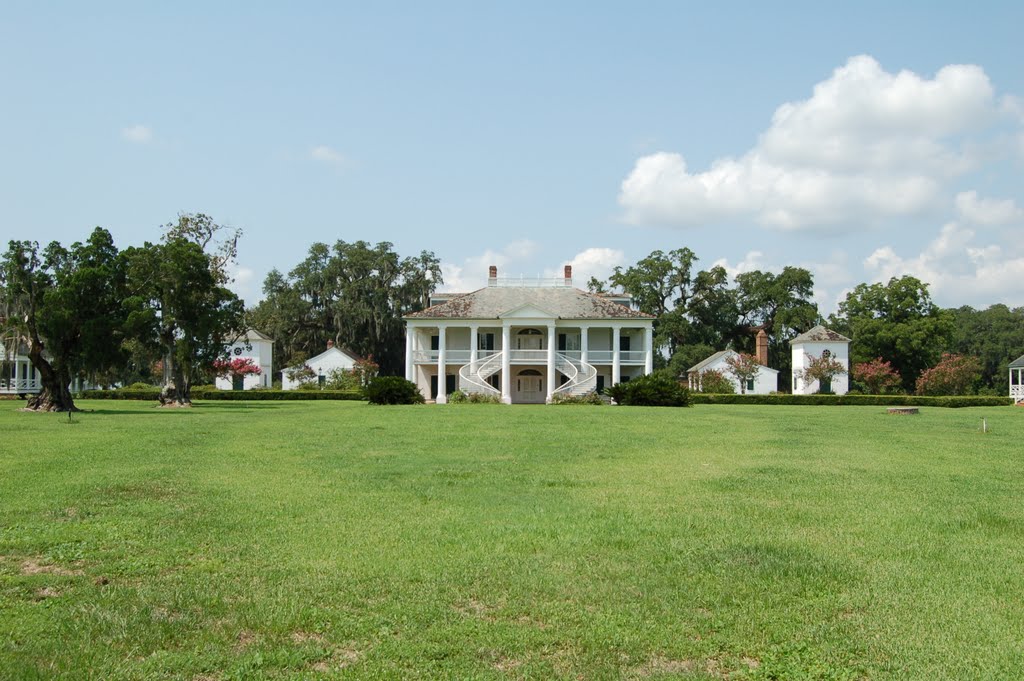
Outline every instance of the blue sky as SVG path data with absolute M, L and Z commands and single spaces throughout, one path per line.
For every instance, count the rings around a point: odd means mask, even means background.
M 244 231 L 236 288 L 251 304 L 271 267 L 289 271 L 314 241 L 391 241 L 403 256 L 431 249 L 444 261 L 449 289 L 480 286 L 491 263 L 508 275 L 553 273 L 573 262 L 579 281 L 634 262 L 654 249 L 692 248 L 705 268 L 719 261 L 733 272 L 801 265 L 815 272 L 818 299 L 826 311 L 854 284 L 911 272 L 930 282 L 941 305 L 1024 304 L 1024 105 L 1023 6 L 1018 3 L 974 3 L 970 8 L 923 3 L 783 3 L 620 3 L 446 3 L 370 4 L 42 3 L 5 3 L 0 26 L 0 239 L 81 240 L 95 224 L 109 228 L 123 247 L 155 239 L 179 211 L 205 212 Z

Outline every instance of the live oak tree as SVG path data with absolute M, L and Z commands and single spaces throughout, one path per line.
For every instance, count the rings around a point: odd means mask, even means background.
M 894 277 L 886 283 L 858 284 L 839 305 L 837 314 L 832 316 L 830 326 L 852 338 L 851 359 L 853 363 L 867 362 L 880 357 L 888 360 L 900 375 L 903 389 L 909 392 L 914 391 L 917 378 L 923 370 L 934 365 L 949 345 L 954 333 L 953 314 L 937 307 L 932 301 L 926 284 L 911 275 L 898 278 Z
M 234 259 L 237 231 L 221 242 L 216 240 L 222 229 L 203 215 L 182 214 L 178 223 L 169 225 L 163 241 L 127 250 L 129 285 L 134 294 L 127 302 L 131 310 L 127 326 L 138 339 L 160 350 L 162 361 L 162 377 L 161 404 L 183 406 L 191 405 L 191 387 L 195 379 L 209 370 L 245 325 L 243 303 L 226 287 L 229 282 L 228 265 Z
M 311 246 L 307 257 L 285 276 L 275 270 L 264 281 L 265 299 L 249 313 L 254 324 L 275 338 L 275 369 L 294 365 L 298 356 L 313 356 L 323 351 L 328 340 L 363 357 L 372 357 L 379 363 L 382 374 L 400 374 L 404 365 L 404 324 L 401 316 L 425 308 L 433 291 L 443 282 L 439 259 L 432 253 L 424 250 L 417 256 L 401 258 L 387 241 L 379 243 L 337 241 L 333 247 L 318 242 Z
M 24 347 L 32 365 L 41 375 L 41 391 L 29 398 L 27 408 L 39 411 L 77 411 L 70 390 L 72 377 L 108 370 L 123 360 L 123 324 L 125 311 L 122 305 L 125 291 L 124 263 L 108 231 L 97 227 L 84 244 L 77 242 L 66 248 L 54 241 L 41 251 L 37 242 L 11 241 L 3 257 L 0 275 L 1 322 L 7 351 L 16 351 Z

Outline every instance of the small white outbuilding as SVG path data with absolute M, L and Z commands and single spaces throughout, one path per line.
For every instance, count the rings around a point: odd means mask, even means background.
M 701 373 L 710 370 L 718 370 L 732 383 L 736 393 L 755 394 L 769 394 L 778 390 L 778 377 L 779 371 L 768 367 L 763 364 L 759 364 L 759 369 L 755 377 L 747 382 L 747 386 L 741 386 L 739 380 L 729 371 L 728 359 L 739 354 L 733 350 L 725 350 L 715 353 L 692 367 L 687 372 L 689 387 L 693 390 L 701 390 Z
M 332 371 L 339 369 L 350 370 L 360 358 L 353 353 L 335 346 L 333 341 L 328 341 L 328 346 L 325 351 L 307 360 L 304 364 L 314 372 L 315 376 L 314 380 L 323 386 Z M 289 374 L 302 367 L 289 367 L 282 371 L 282 390 L 295 390 L 303 381 L 290 379 Z
M 272 368 L 273 340 L 254 329 L 250 329 L 227 348 L 228 360 L 251 358 L 254 364 L 260 367 L 262 373 L 242 376 L 221 376 L 216 378 L 215 383 L 219 390 L 248 390 L 258 387 L 270 387 L 272 380 Z
M 821 325 L 817 326 L 791 340 L 792 358 L 793 394 L 833 393 L 839 396 L 849 391 L 849 349 L 850 339 Z M 843 364 L 846 372 L 835 376 L 828 385 L 821 386 L 817 380 L 810 381 L 804 379 L 803 373 L 812 358 L 816 359 L 826 355 Z

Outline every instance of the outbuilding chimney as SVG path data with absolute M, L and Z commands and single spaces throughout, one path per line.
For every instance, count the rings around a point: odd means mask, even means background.
M 572 286 L 572 265 L 564 265 L 564 272 L 565 286 Z
M 496 285 L 497 275 L 497 266 L 491 265 L 489 268 L 488 281 L 488 285 L 492 286 Z
M 334 347 L 335 344 L 333 340 L 328 340 L 327 343 L 327 348 L 328 350 Z
M 756 357 L 758 364 L 767 367 L 768 365 L 768 338 L 764 329 L 760 329 L 757 334 L 756 339 Z

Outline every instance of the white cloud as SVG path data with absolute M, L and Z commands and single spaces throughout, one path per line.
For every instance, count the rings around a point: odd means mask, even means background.
M 835 229 L 838 225 L 875 223 L 886 218 L 924 214 L 931 208 L 949 181 L 979 166 L 979 147 L 971 139 L 1004 124 L 1020 125 L 1007 98 L 997 102 L 988 78 L 980 67 L 969 65 L 945 66 L 930 80 L 908 71 L 888 73 L 870 56 L 854 57 L 815 87 L 810 99 L 783 104 L 775 112 L 771 124 L 751 150 L 738 158 L 719 158 L 706 171 L 690 171 L 683 155 L 664 151 L 639 158 L 622 185 L 619 201 L 627 222 L 689 226 L 746 218 L 767 226 L 786 230 Z
M 549 267 L 540 270 L 536 268 L 541 245 L 531 240 L 519 240 L 507 244 L 499 250 L 489 249 L 480 254 L 468 257 L 460 264 L 443 261 L 442 268 L 444 283 L 441 290 L 460 292 L 472 291 L 486 286 L 489 268 L 492 264 L 497 267 L 499 277 L 517 278 L 521 276 L 528 279 L 536 277 L 557 278 L 563 276 L 563 266 Z M 606 280 L 616 266 L 625 264 L 625 254 L 622 250 L 592 246 L 581 251 L 564 263 L 573 266 L 573 282 L 578 287 L 583 289 L 591 276 Z
M 764 254 L 760 251 L 753 250 L 747 253 L 742 260 L 735 265 L 730 265 L 728 259 L 721 258 L 713 262 L 708 269 L 719 266 L 724 268 L 730 280 L 734 280 L 737 275 L 747 272 L 756 270 L 779 271 L 782 267 L 772 267 L 764 264 Z
M 623 266 L 625 262 L 625 253 L 621 250 L 602 247 L 590 247 L 577 254 L 565 264 L 572 266 L 573 282 L 575 287 L 585 289 L 591 277 L 595 277 L 600 280 L 607 280 L 616 266 Z M 564 267 L 545 269 L 544 277 L 555 278 L 563 276 L 564 271 Z
M 943 226 L 934 240 L 916 257 L 903 258 L 890 246 L 879 247 L 865 259 L 864 266 L 875 281 L 885 282 L 894 277 L 911 275 L 929 284 L 932 295 L 938 304 L 945 306 L 956 306 L 967 304 L 986 306 L 1000 301 L 1014 307 L 1024 304 L 1024 252 L 1009 252 L 1001 246 L 993 244 L 977 245 L 974 231 L 954 221 Z
M 311 159 L 332 164 L 341 164 L 344 160 L 344 156 L 339 152 L 327 145 L 319 145 L 311 149 L 309 154 Z
M 121 129 L 121 138 L 127 141 L 138 144 L 147 144 L 152 141 L 153 137 L 152 129 L 144 125 L 134 125 Z
M 1011 198 L 1005 200 L 980 198 L 975 190 L 957 194 L 955 201 L 957 210 L 962 220 L 970 224 L 985 226 L 1003 225 L 1024 221 L 1024 213 Z

